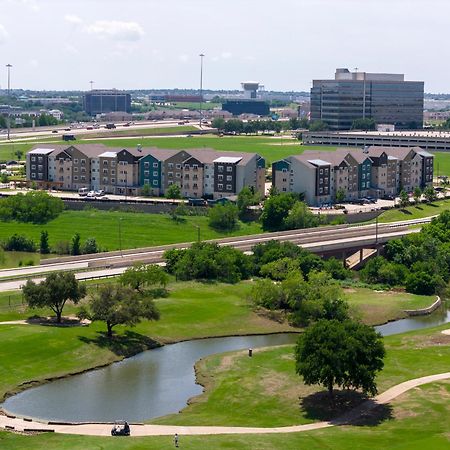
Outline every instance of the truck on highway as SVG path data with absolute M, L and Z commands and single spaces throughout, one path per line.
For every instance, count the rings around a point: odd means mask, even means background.
M 107 123 L 105 126 L 106 129 L 115 129 L 116 127 L 114 123 Z

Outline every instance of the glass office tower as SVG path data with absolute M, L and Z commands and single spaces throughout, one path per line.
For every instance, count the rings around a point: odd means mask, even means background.
M 347 69 L 337 69 L 334 80 L 314 80 L 311 92 L 311 120 L 321 120 L 327 123 L 331 130 L 347 130 L 351 128 L 354 120 L 364 118 L 373 118 L 377 124 L 394 124 L 397 129 L 406 129 L 423 128 L 424 82 L 404 81 L 404 75 L 396 74 L 377 74 L 361 72 L 351 72 Z
M 125 92 L 116 90 L 91 90 L 93 91 L 86 92 L 83 99 L 84 109 L 87 114 L 91 116 L 98 114 L 113 112 L 124 112 L 131 113 L 131 95 Z

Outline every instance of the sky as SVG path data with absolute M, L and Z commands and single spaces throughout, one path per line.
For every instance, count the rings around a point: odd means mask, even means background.
M 373 72 L 404 73 L 407 79 L 425 81 L 425 92 L 450 92 L 450 59 L 446 55 L 450 9 L 449 0 L 158 0 L 0 0 L 0 87 L 7 88 L 7 64 L 11 64 L 11 88 L 47 90 L 88 90 L 92 79 L 95 88 L 140 89 L 179 88 L 198 88 L 200 83 L 200 53 L 204 53 L 204 89 L 239 89 L 241 81 L 252 80 L 261 82 L 267 90 L 294 91 L 310 90 L 312 79 L 332 78 L 337 67 Z

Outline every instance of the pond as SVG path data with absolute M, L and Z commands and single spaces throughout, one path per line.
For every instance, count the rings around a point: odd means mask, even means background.
M 194 364 L 200 359 L 212 354 L 245 349 L 282 345 L 296 342 L 298 335 L 292 334 L 275 334 L 273 335 L 215 338 L 182 342 L 148 351 L 101 369 L 54 381 L 25 391 L 7 399 L 2 406 L 9 412 L 18 415 L 50 420 L 71 421 L 87 421 L 98 422 L 125 419 L 129 421 L 142 421 L 177 412 L 184 408 L 188 399 L 201 393 L 203 388 L 195 383 Z M 445 306 L 430 315 L 405 319 L 376 327 L 384 336 L 439 325 L 450 321 L 450 312 Z

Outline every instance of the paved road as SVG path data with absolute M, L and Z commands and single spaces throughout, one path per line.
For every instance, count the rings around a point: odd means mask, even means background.
M 393 387 L 371 400 L 365 402 L 340 418 L 326 422 L 319 422 L 303 425 L 268 428 L 246 427 L 187 426 L 143 425 L 131 425 L 131 436 L 171 436 L 177 433 L 181 436 L 186 435 L 246 434 L 270 434 L 303 432 L 348 424 L 376 407 L 387 403 L 406 392 L 419 386 L 430 383 L 450 379 L 450 372 L 446 372 L 414 379 L 404 382 Z M 6 416 L 0 416 L 0 428 L 8 427 L 19 431 L 30 430 L 52 430 L 57 433 L 96 436 L 110 436 L 111 424 L 95 424 L 53 425 L 37 421 L 29 422 L 19 418 L 10 418 Z

